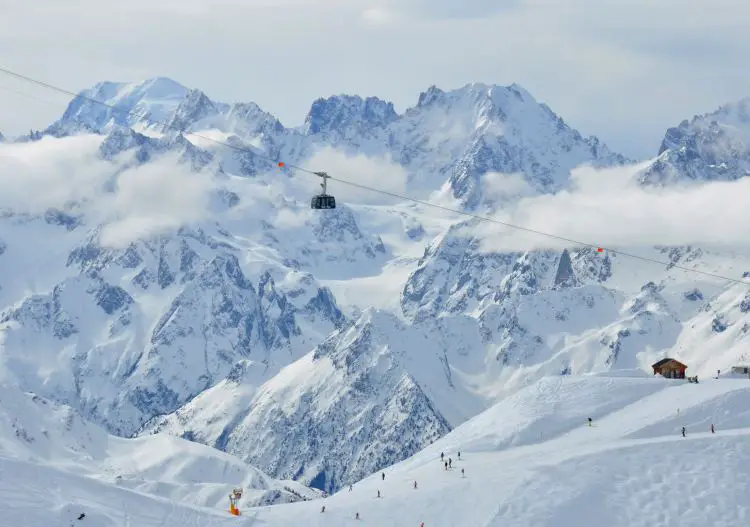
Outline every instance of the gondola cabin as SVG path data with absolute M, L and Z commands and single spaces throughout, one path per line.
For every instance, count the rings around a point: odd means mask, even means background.
M 335 209 L 336 205 L 335 196 L 329 195 L 321 194 L 323 195 L 317 195 L 312 197 L 311 202 L 311 208 L 319 210 L 322 209 Z
M 322 189 L 322 193 L 318 195 L 313 196 L 311 200 L 311 208 L 316 210 L 327 209 L 336 209 L 336 201 L 333 195 L 327 195 L 327 180 L 331 177 L 325 172 L 314 172 L 314 174 L 324 179 L 320 185 Z

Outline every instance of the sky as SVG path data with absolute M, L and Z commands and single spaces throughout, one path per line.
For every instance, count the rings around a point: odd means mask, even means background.
M 415 104 L 420 93 L 433 84 L 448 90 L 472 82 L 522 85 L 584 135 L 597 135 L 615 150 L 638 160 L 655 155 L 666 128 L 698 113 L 710 112 L 721 104 L 750 95 L 750 69 L 741 66 L 750 51 L 750 3 L 739 0 L 395 0 L 131 0 L 124 2 L 93 0 L 36 0 L 32 2 L 0 1 L 0 66 L 77 92 L 101 80 L 135 81 L 155 76 L 167 76 L 225 102 L 254 101 L 289 126 L 301 125 L 314 98 L 343 93 L 378 96 L 393 102 L 399 112 Z M 44 127 L 64 112 L 66 97 L 0 75 L 0 131 L 10 135 Z

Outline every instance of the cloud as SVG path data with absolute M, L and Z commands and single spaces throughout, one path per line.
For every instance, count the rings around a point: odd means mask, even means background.
M 125 247 L 133 241 L 169 232 L 185 224 L 200 221 L 208 217 L 211 194 L 217 187 L 208 173 L 192 173 L 188 167 L 178 164 L 176 155 L 162 158 L 142 166 L 122 172 L 118 175 L 115 192 L 101 197 L 96 212 L 101 216 L 105 226 L 101 234 L 101 243 L 108 246 Z
M 210 174 L 190 172 L 189 167 L 179 164 L 176 156 L 168 155 L 142 166 L 119 171 L 118 164 L 103 160 L 98 155 L 98 148 L 102 140 L 101 136 L 88 135 L 58 139 L 49 137 L 33 143 L 0 145 L 0 207 L 17 213 L 40 214 L 50 208 L 67 209 L 74 203 L 73 212 L 83 214 L 90 225 L 104 224 L 100 243 L 113 247 L 123 247 L 138 239 L 168 232 L 184 224 L 201 220 L 209 216 L 212 192 L 218 188 Z
M 390 20 L 409 18 L 413 19 L 417 17 L 423 19 L 465 19 L 486 17 L 518 8 L 523 4 L 522 0 L 463 0 L 459 2 L 452 0 L 380 0 L 376 2 L 378 7 L 368 9 L 367 11 L 378 10 L 381 14 L 390 13 Z
M 589 244 L 615 249 L 619 248 L 692 244 L 708 247 L 731 249 L 747 245 L 750 241 L 750 231 L 746 228 L 750 220 L 750 208 L 746 205 L 750 196 L 750 177 L 733 182 L 716 182 L 686 185 L 657 190 L 641 188 L 633 177 L 645 165 L 640 165 L 599 170 L 587 166 L 579 167 L 571 173 L 572 189 L 553 195 L 538 195 L 523 197 L 494 217 L 499 221 Z M 569 247 L 575 244 L 484 221 L 476 231 L 484 240 L 484 249 L 506 251 Z
M 392 161 L 389 157 L 369 157 L 362 154 L 350 155 L 330 147 L 325 147 L 314 154 L 304 165 L 308 170 L 325 171 L 333 177 L 353 184 L 349 185 L 342 181 L 328 180 L 328 187 L 327 192 L 335 196 L 338 202 L 349 202 L 367 204 L 390 204 L 400 200 L 381 193 L 359 188 L 354 185 L 361 185 L 383 191 L 402 195 L 406 194 L 408 175 L 405 169 Z M 319 187 L 311 192 L 311 196 L 319 193 L 323 190 Z
M 482 184 L 484 199 L 493 202 L 505 202 L 536 194 L 536 192 L 527 181 L 523 174 L 518 173 L 514 174 L 504 174 L 496 172 L 491 172 L 482 176 Z
M 273 221 L 275 227 L 282 230 L 291 229 L 296 229 L 302 227 L 311 217 L 309 209 L 299 210 L 294 210 L 286 208 L 278 209 L 278 210 Z
M 387 8 L 379 7 L 365 9 L 362 13 L 363 20 L 374 25 L 389 25 L 401 22 L 401 19 L 398 12 Z
M 47 137 L 37 142 L 21 144 L 0 144 L 0 208 L 12 210 L 19 213 L 38 214 L 51 207 L 64 208 L 69 202 L 82 200 L 106 180 L 108 166 L 96 157 L 101 138 L 94 136 L 81 136 L 62 139 L 56 139 Z

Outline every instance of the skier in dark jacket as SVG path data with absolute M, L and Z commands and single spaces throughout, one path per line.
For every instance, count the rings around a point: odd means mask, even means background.
M 683 426 L 681 430 L 683 438 L 684 437 L 686 437 L 686 428 Z

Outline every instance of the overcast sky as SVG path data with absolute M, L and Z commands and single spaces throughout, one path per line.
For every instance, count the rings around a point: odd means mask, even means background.
M 614 149 L 638 159 L 655 154 L 665 129 L 695 114 L 711 111 L 721 104 L 750 95 L 750 68 L 745 67 L 750 51 L 750 2 L 739 0 L 130 0 L 36 0 L 27 2 L 0 0 L 0 66 L 76 91 L 101 80 L 139 80 L 154 76 L 167 76 L 225 102 L 253 100 L 291 126 L 301 124 L 314 98 L 341 93 L 371 94 L 393 101 L 399 112 L 416 103 L 419 93 L 433 83 L 447 90 L 472 82 L 520 84 L 585 135 L 596 134 Z M 46 126 L 65 110 L 66 97 L 0 76 L 0 131 L 9 135 Z

